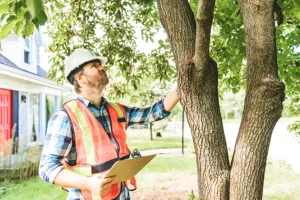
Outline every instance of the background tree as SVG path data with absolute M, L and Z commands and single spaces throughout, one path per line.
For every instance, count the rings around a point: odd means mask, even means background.
M 136 47 L 136 30 L 141 30 L 141 34 L 145 40 L 151 40 L 157 30 L 159 20 L 157 9 L 171 45 L 178 75 L 178 92 L 192 132 L 197 159 L 199 190 L 200 199 L 261 199 L 266 160 L 272 131 L 281 114 L 284 95 L 283 83 L 279 82 L 279 75 L 286 86 L 286 94 L 294 106 L 294 112 L 299 113 L 299 66 L 299 53 L 297 49 L 299 42 L 299 1 L 267 0 L 256 2 L 229 0 L 219 1 L 197 0 L 186 1 L 178 0 L 157 0 L 157 8 L 154 0 L 125 0 L 101 1 L 79 0 L 69 1 L 65 0 L 49 1 L 42 7 L 40 2 L 20 0 L 0 3 L 1 25 L 0 37 L 5 37 L 13 29 L 15 33 L 27 36 L 32 33 L 34 24 L 37 28 L 48 17 L 48 35 L 53 39 L 48 49 L 52 54 L 50 76 L 62 83 L 64 58 L 74 49 L 78 47 L 90 48 L 110 58 L 108 68 L 117 67 L 119 75 L 125 78 L 130 85 L 137 89 L 142 74 L 151 74 L 151 78 L 167 82 L 174 76 L 167 42 L 160 41 L 157 53 L 152 55 L 139 52 Z M 245 105 L 241 124 L 232 161 L 229 162 L 219 105 L 218 95 L 227 90 L 237 92 L 242 88 L 246 89 Z M 46 15 L 42 15 L 44 6 Z
M 107 68 L 118 83 L 111 84 L 118 95 L 123 94 L 125 88 L 128 94 L 128 83 L 136 90 L 142 80 L 147 75 L 150 81 L 159 79 L 163 85 L 165 81 L 174 81 L 175 69 L 170 63 L 172 56 L 168 41 L 158 40 L 158 47 L 146 54 L 138 49 L 136 42 L 138 37 L 148 41 L 153 41 L 154 34 L 159 30 L 159 21 L 158 12 L 153 1 L 139 1 L 123 0 L 106 1 L 76 0 L 72 1 L 66 0 L 57 0 L 47 1 L 44 5 L 42 0 L 14 0 L 12 1 L 1 1 L 0 6 L 0 39 L 7 37 L 11 30 L 18 35 L 26 37 L 33 33 L 34 27 L 38 28 L 47 21 L 47 29 L 46 33 L 51 41 L 47 47 L 46 47 L 50 57 L 49 61 L 51 66 L 48 72 L 48 77 L 55 80 L 59 83 L 64 83 L 64 62 L 66 57 L 75 49 L 81 47 L 88 48 L 97 54 L 109 57 Z M 118 77 L 125 78 L 126 82 L 119 81 Z

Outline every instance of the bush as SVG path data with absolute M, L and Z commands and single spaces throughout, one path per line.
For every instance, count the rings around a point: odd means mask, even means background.
M 13 140 L 15 132 L 15 124 L 12 131 L 13 135 L 11 140 L 5 141 L 0 136 L 0 145 L 1 143 L 0 150 L 0 182 L 6 181 L 9 182 L 11 181 L 16 182 L 20 182 L 28 179 L 34 176 L 38 175 L 39 161 L 41 153 L 41 149 L 37 143 L 33 146 L 29 148 L 25 151 L 20 150 L 21 153 L 12 154 L 13 150 L 18 145 L 13 145 Z M 15 141 L 18 141 L 18 138 L 15 138 Z

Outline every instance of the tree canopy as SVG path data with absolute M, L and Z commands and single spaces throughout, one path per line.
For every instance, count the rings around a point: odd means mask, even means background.
M 146 41 L 153 42 L 157 31 L 161 28 L 155 0 L 118 0 L 108 1 L 100 0 L 96 1 L 90 0 L 53 0 L 49 1 L 37 0 L 14 0 L 12 1 L 1 1 L 0 6 L 0 23 L 1 27 L 0 38 L 6 38 L 11 31 L 24 38 L 29 36 L 42 25 L 47 25 L 47 33 L 51 40 L 50 44 L 46 48 L 50 55 L 51 68 L 48 72 L 48 77 L 60 83 L 64 81 L 63 71 L 65 58 L 76 48 L 81 47 L 88 48 L 109 58 L 108 67 L 115 69 L 110 73 L 116 77 L 123 77 L 123 81 L 118 80 L 111 85 L 110 92 L 118 96 L 123 95 L 137 88 L 141 81 L 150 81 L 159 79 L 163 83 L 175 81 L 176 74 L 171 50 L 167 39 L 158 41 L 158 47 L 147 54 L 137 49 L 137 38 L 140 37 Z M 218 64 L 220 94 L 227 90 L 237 93 L 240 89 L 245 87 L 246 77 L 245 45 L 244 36 L 244 27 L 237 0 L 216 1 L 211 42 L 211 54 Z M 291 111 L 295 114 L 300 114 L 300 98 L 299 94 L 300 88 L 300 37 L 300 0 L 294 0 L 288 1 L 278 0 L 275 5 L 276 34 L 277 38 L 279 75 L 286 86 L 286 98 L 291 99 Z M 196 17 L 198 0 L 190 0 L 190 5 Z M 289 129 L 299 133 L 299 123 Z
M 109 67 L 113 65 L 117 67 L 118 75 L 122 76 L 136 88 L 144 74 L 151 74 L 152 78 L 164 81 L 169 81 L 174 78 L 174 70 L 170 48 L 168 41 L 158 40 L 159 47 L 148 55 L 137 50 L 136 38 L 140 35 L 145 41 L 152 41 L 156 33 L 160 27 L 158 14 L 155 1 L 151 0 L 98 1 L 86 0 L 55 0 L 44 2 L 40 0 L 15 0 L 13 1 L 1 1 L 0 6 L 0 13 L 1 25 L 0 38 L 5 38 L 11 31 L 24 38 L 33 34 L 34 27 L 38 28 L 47 22 L 47 34 L 51 38 L 51 42 L 47 49 L 50 53 L 51 68 L 48 73 L 49 77 L 61 83 L 63 79 L 64 60 L 74 48 L 83 47 L 92 49 L 98 53 L 109 57 Z M 239 6 L 236 0 L 216 1 L 211 44 L 211 52 L 219 66 L 219 75 L 221 90 L 231 90 L 235 93 L 245 85 L 245 54 L 244 29 Z M 300 30 L 300 4 L 299 0 L 284 1 L 278 0 L 275 7 L 276 18 L 279 74 L 287 86 L 286 91 L 288 98 L 293 98 L 293 108 L 295 113 L 299 113 L 300 109 L 298 104 L 299 100 L 298 92 L 300 88 L 299 80 L 300 72 L 299 34 Z M 198 0 L 191 0 L 190 4 L 196 16 Z
M 115 66 L 119 76 L 123 76 L 135 89 L 138 85 L 144 74 L 151 74 L 153 79 L 159 78 L 164 82 L 174 80 L 175 72 L 170 60 L 172 60 L 170 49 L 167 41 L 159 40 L 159 47 L 148 55 L 137 50 L 136 40 L 138 35 L 138 29 L 143 39 L 153 41 L 156 31 L 160 28 L 158 14 L 154 1 L 83 1 L 79 0 L 69 1 L 49 1 L 45 3 L 41 0 L 16 0 L 14 1 L 1 1 L 0 6 L 0 12 L 1 26 L 0 37 L 5 38 L 11 31 L 25 38 L 33 34 L 34 27 L 38 28 L 47 22 L 47 32 L 52 41 L 47 48 L 51 56 L 51 68 L 48 73 L 49 77 L 59 82 L 63 81 L 64 60 L 74 48 L 81 47 L 93 49 L 97 52 L 109 57 L 109 66 Z M 221 90 L 231 90 L 236 94 L 245 84 L 245 46 L 242 21 L 237 1 L 230 1 L 218 1 L 215 8 L 213 29 L 211 42 L 212 46 L 211 52 L 219 65 L 219 74 Z M 279 74 L 285 83 L 287 98 L 292 99 L 291 110 L 297 115 L 300 111 L 300 98 L 298 94 L 300 87 L 300 52 L 299 48 L 300 39 L 296 36 L 300 35 L 300 4 L 298 0 L 292 1 L 277 1 L 275 8 L 276 18 Z M 112 88 L 117 95 L 125 94 L 128 89 L 124 84 L 115 83 Z M 196 16 L 198 0 L 191 0 L 190 4 Z
M 163 89 L 167 82 L 174 82 L 176 74 L 174 66 L 172 63 L 172 54 L 167 40 L 158 40 L 157 48 L 152 50 L 147 54 L 141 51 L 137 47 L 137 37 L 140 37 L 146 41 L 154 41 L 153 39 L 160 26 L 157 10 L 153 1 L 82 1 L 48 1 L 44 3 L 40 0 L 35 1 L 31 0 L 18 0 L 16 1 L 6 1 L 0 3 L 0 14 L 2 27 L 0 33 L 0 38 L 5 38 L 12 31 L 16 34 L 23 37 L 27 37 L 34 33 L 34 29 L 46 24 L 47 28 L 46 32 L 51 41 L 46 48 L 50 56 L 49 60 L 51 67 L 48 73 L 48 77 L 59 83 L 64 83 L 64 62 L 66 57 L 75 49 L 80 47 L 87 48 L 98 54 L 109 57 L 107 65 L 110 76 L 114 77 L 113 82 L 108 90 L 112 97 L 116 96 L 120 97 L 132 90 L 136 90 L 142 81 L 152 82 L 159 79 Z M 150 93 L 152 88 L 149 84 L 144 94 Z
M 160 27 L 155 1 L 151 0 L 103 1 L 79 0 L 69 1 L 65 0 L 49 1 L 45 3 L 41 0 L 15 0 L 13 1 L 1 1 L 0 6 L 0 13 L 1 25 L 0 38 L 5 38 L 12 31 L 16 34 L 25 38 L 33 34 L 34 27 L 38 28 L 47 22 L 47 33 L 52 41 L 47 48 L 51 55 L 51 68 L 49 72 L 49 77 L 59 82 L 63 81 L 64 60 L 74 48 L 83 47 L 93 49 L 97 52 L 109 57 L 109 66 L 115 65 L 120 74 L 134 85 L 138 84 L 142 74 L 152 71 L 154 79 L 160 78 L 169 81 L 173 78 L 174 71 L 170 63 L 170 54 L 168 41 L 158 40 L 159 48 L 147 55 L 137 50 L 136 38 L 139 34 L 147 41 L 153 41 L 155 34 Z M 217 1 L 214 14 L 214 21 L 212 35 L 212 54 L 219 65 L 220 86 L 224 89 L 231 90 L 235 93 L 245 84 L 245 45 L 243 32 L 244 30 L 239 6 L 236 0 L 226 0 L 224 1 Z M 279 72 L 287 87 L 287 95 L 292 96 L 300 90 L 299 79 L 300 73 L 299 69 L 300 61 L 299 39 L 300 19 L 300 2 L 296 0 L 290 1 L 277 1 L 275 8 L 277 28 L 276 30 L 278 50 Z M 191 0 L 190 4 L 196 16 L 198 0 Z M 139 63 L 139 69 L 134 68 Z M 142 32 L 136 34 L 137 30 Z
M 34 30 L 46 24 L 47 28 L 47 33 L 51 40 L 50 44 L 46 48 L 50 55 L 51 68 L 48 72 L 48 77 L 62 84 L 64 80 L 63 72 L 65 57 L 69 55 L 73 49 L 80 47 L 88 48 L 109 58 L 108 68 L 113 68 L 112 76 L 123 77 L 123 81 L 114 81 L 109 90 L 111 97 L 123 96 L 130 91 L 134 90 L 140 85 L 141 81 L 150 81 L 160 79 L 161 84 L 168 82 L 175 81 L 176 73 L 174 67 L 172 55 L 167 39 L 158 41 L 158 47 L 147 54 L 137 49 L 137 37 L 141 37 L 147 41 L 154 42 L 155 33 L 160 29 L 159 18 L 155 2 L 151 0 L 102 1 L 80 0 L 69 1 L 65 0 L 60 0 L 43 2 L 43 0 L 16 0 L 12 1 L 1 1 L 0 6 L 0 23 L 1 27 L 0 38 L 6 38 L 11 31 L 24 38 L 33 34 Z M 245 87 L 246 77 L 244 27 L 240 13 L 240 8 L 236 0 L 216 1 L 211 42 L 211 50 L 212 56 L 217 62 L 219 66 L 219 83 L 220 93 L 230 90 L 234 93 Z M 283 1 L 279 0 L 274 7 L 275 11 L 279 74 L 286 86 L 286 96 L 291 102 L 290 106 L 291 112 L 297 115 L 300 113 L 300 98 L 299 94 L 300 88 L 300 24 L 300 0 Z M 294 125 L 288 126 L 290 130 L 300 135 L 300 121 Z M 190 5 L 196 17 L 198 0 L 191 0 Z M 151 90 L 145 90 L 142 94 L 146 95 Z

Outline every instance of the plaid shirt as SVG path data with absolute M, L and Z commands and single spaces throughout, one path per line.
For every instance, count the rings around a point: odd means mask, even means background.
M 64 167 L 61 162 L 62 158 L 67 158 L 70 165 L 76 165 L 76 148 L 75 143 L 72 137 L 71 122 L 64 109 L 62 108 L 57 112 L 55 113 L 49 121 L 44 147 L 41 157 L 39 169 L 39 176 L 46 181 L 53 184 L 54 180 L 57 175 Z M 138 123 L 142 124 L 151 121 L 157 121 L 169 116 L 170 112 L 165 111 L 163 101 L 162 99 L 151 107 L 143 108 L 130 107 L 124 106 L 128 123 L 128 126 Z M 102 97 L 100 108 L 95 107 L 90 101 L 81 96 L 77 96 L 79 100 L 84 103 L 94 115 L 106 132 L 117 150 L 119 149 L 118 145 L 112 136 L 112 129 L 109 114 L 105 104 L 109 104 L 106 99 Z M 79 189 L 71 189 L 68 196 L 68 200 L 83 200 L 84 198 L 81 194 Z M 125 200 L 130 199 L 128 190 L 123 186 L 122 192 L 118 199 L 119 200 Z

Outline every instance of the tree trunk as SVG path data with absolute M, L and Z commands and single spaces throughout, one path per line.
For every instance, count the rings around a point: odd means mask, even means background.
M 193 139 L 197 160 L 199 195 L 201 200 L 208 199 L 208 200 L 229 199 L 229 160 L 220 111 L 218 97 L 218 80 L 217 65 L 209 56 L 209 39 L 213 13 L 214 1 L 205 2 L 199 6 L 205 17 L 198 16 L 196 24 L 193 14 L 187 1 L 177 0 L 158 0 L 158 7 L 162 23 L 168 35 L 174 55 L 178 76 L 178 92 L 180 97 L 180 101 L 186 114 L 186 117 L 192 132 Z
M 273 8 L 275 2 L 270 0 L 256 1 L 252 2 L 250 1 L 240 0 L 239 3 L 241 7 L 245 30 L 247 62 L 247 86 L 244 111 L 240 128 L 233 156 L 230 178 L 230 199 L 262 199 L 264 178 L 267 156 L 272 133 L 276 123 L 280 117 L 282 112 L 282 104 L 284 97 L 284 85 L 280 81 L 278 77 L 275 32 Z
M 214 1 L 208 0 L 200 0 L 196 21 L 187 1 L 177 0 L 157 0 L 162 24 L 168 35 L 174 55 L 178 77 L 178 93 L 188 122 L 191 129 L 196 153 L 198 174 L 199 196 L 201 200 L 234 199 L 262 199 L 263 183 L 267 157 L 272 131 L 282 112 L 282 102 L 284 98 L 284 86 L 279 80 L 278 76 L 273 9 L 274 1 L 265 0 L 254 2 L 243 0 L 239 1 L 243 15 L 247 48 L 247 86 L 244 111 L 232 162 L 232 166 L 230 170 L 226 144 L 218 99 L 218 77 L 217 64 L 210 58 L 209 53 L 210 34 L 213 16 Z

